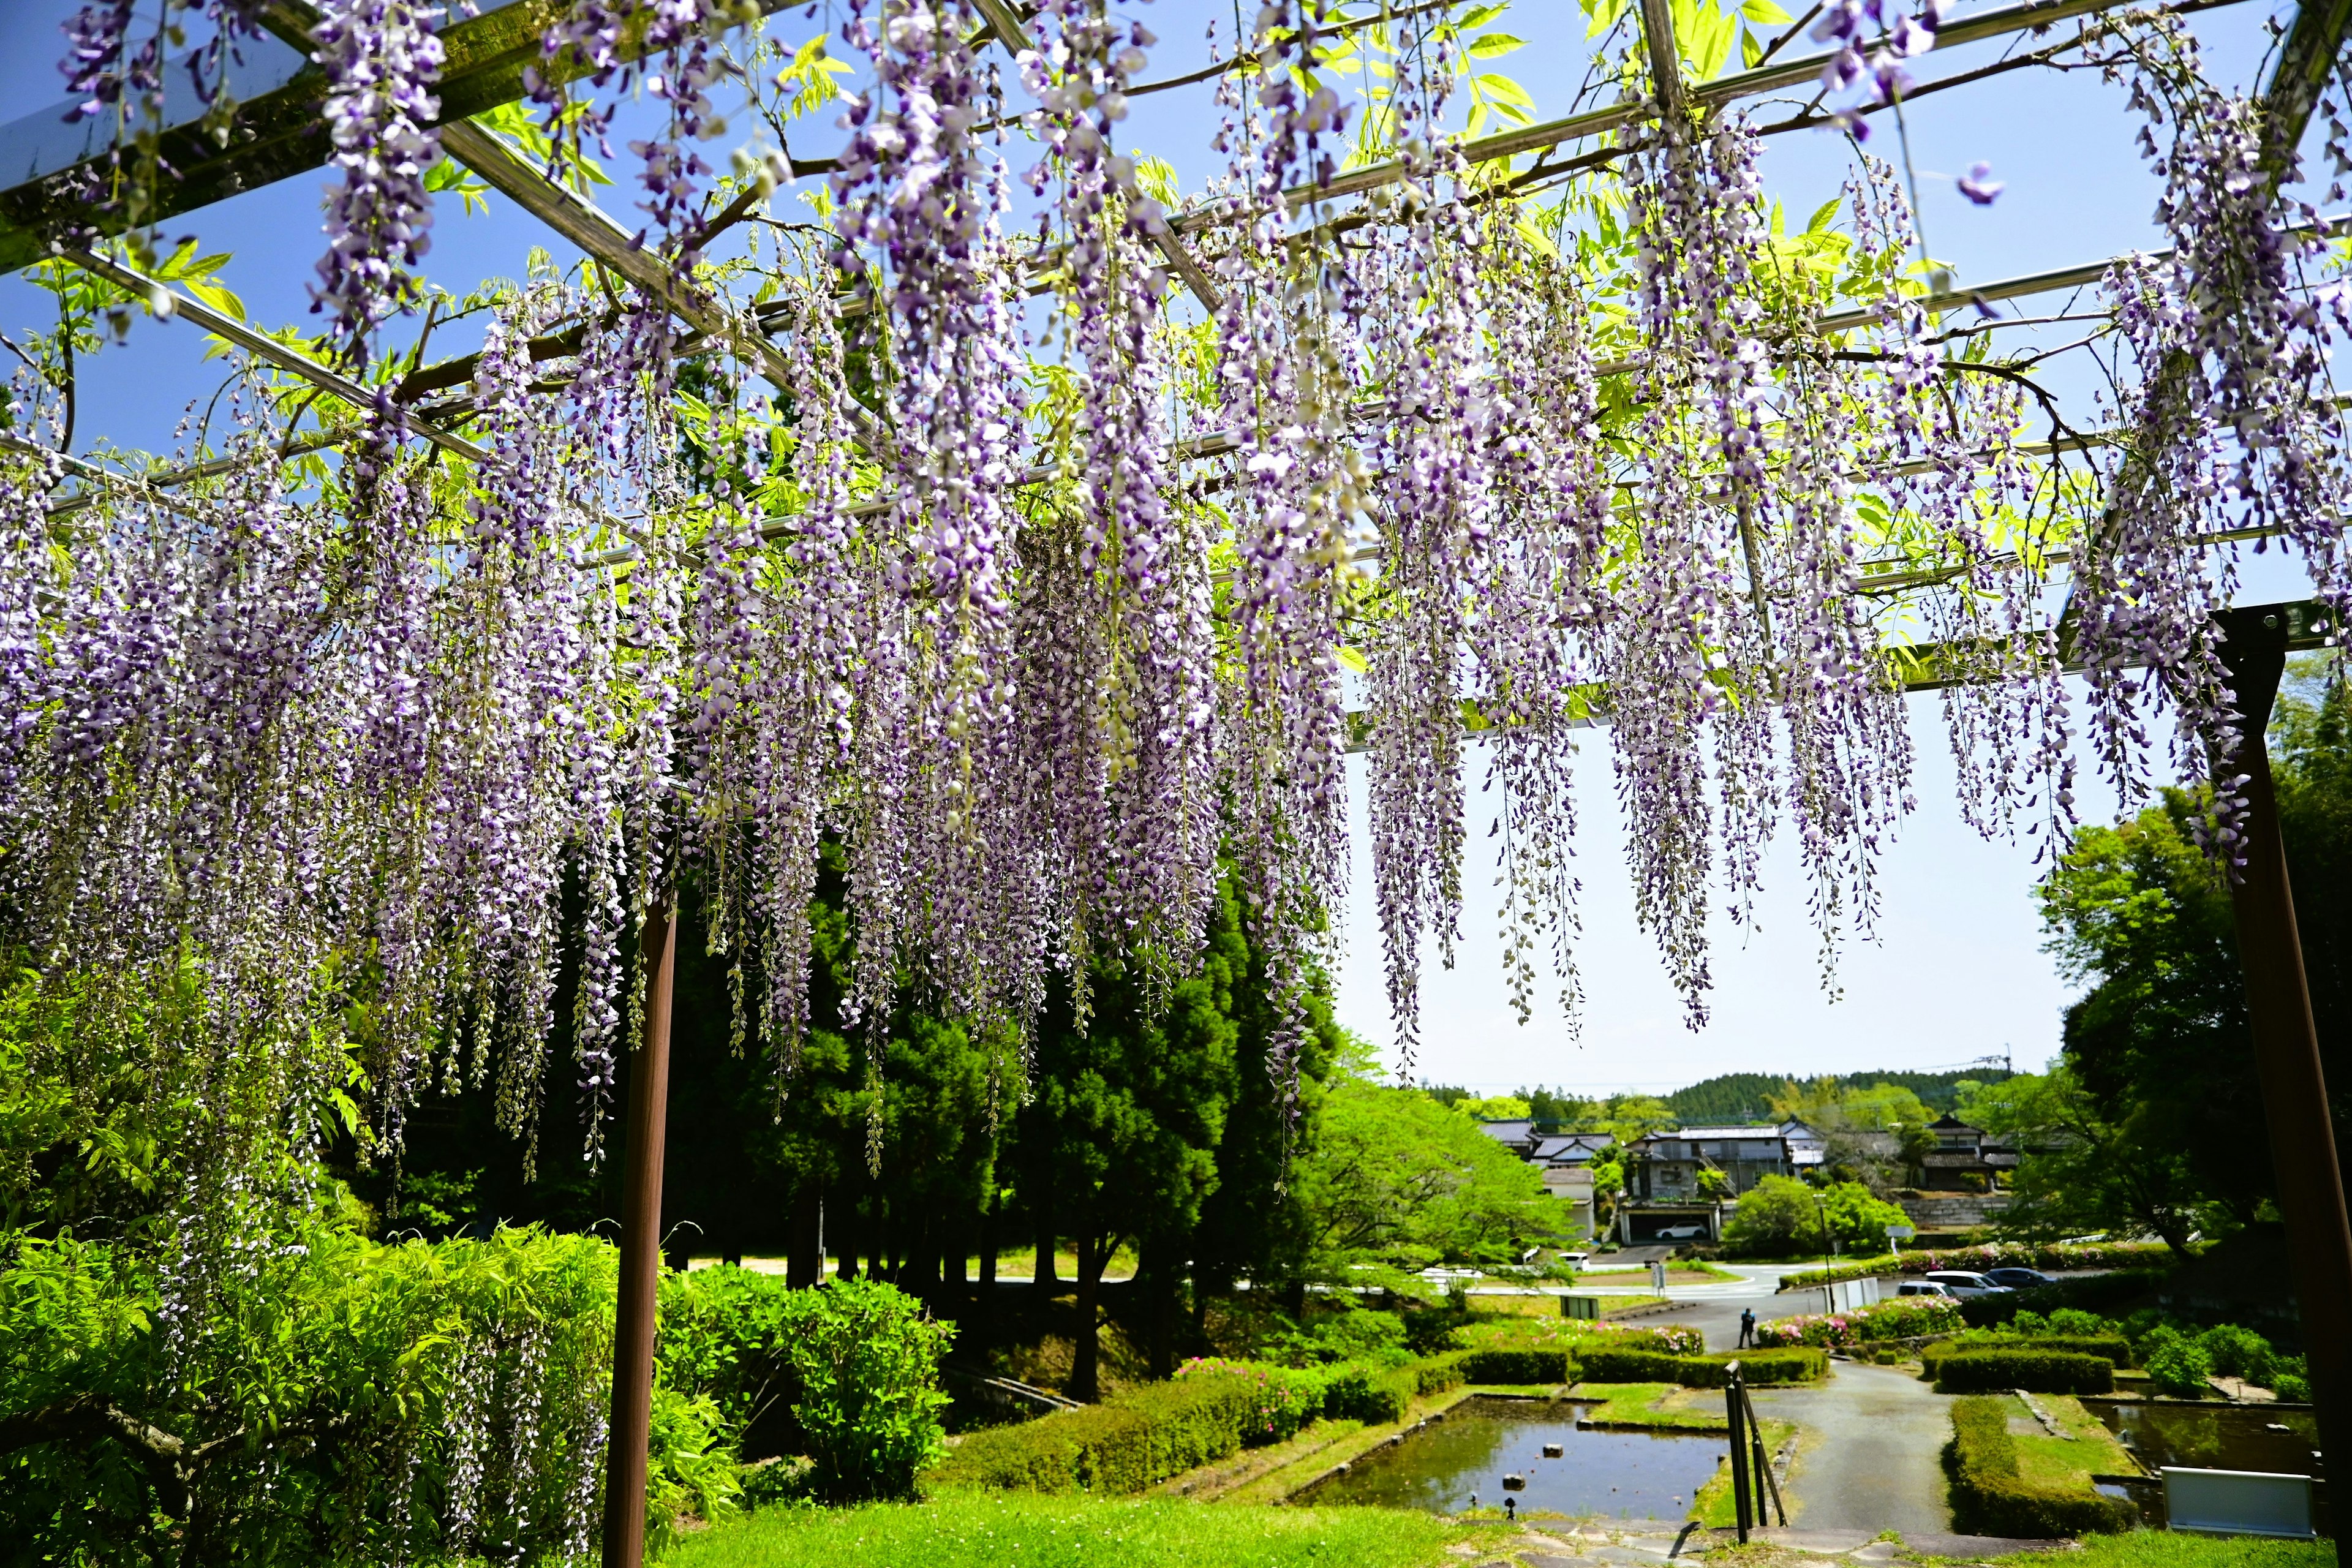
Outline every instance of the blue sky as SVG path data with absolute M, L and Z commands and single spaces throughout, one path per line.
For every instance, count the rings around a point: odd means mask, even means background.
M 1934 700 L 1913 701 L 1918 809 L 1885 858 L 1879 942 L 1849 945 L 1841 970 L 1843 1001 L 1823 996 L 1802 883 L 1783 852 L 1772 861 L 1759 932 L 1717 931 L 1713 1024 L 1694 1035 L 1632 915 L 1605 738 L 1593 734 L 1580 766 L 1584 1016 L 1580 1041 L 1549 1012 L 1524 1029 L 1513 1022 L 1500 981 L 1475 750 L 1468 899 L 1456 968 L 1425 975 L 1421 1072 L 1491 1089 L 1539 1081 L 1588 1089 L 1666 1088 L 1727 1070 L 1813 1072 L 1943 1065 L 2006 1050 L 2032 1066 L 2054 1052 L 2067 988 L 2041 951 L 2029 851 L 1977 838 L 1951 806 L 1950 766 Z M 1963 282 L 1982 282 L 2159 243 L 2150 217 L 2157 187 L 2137 155 L 2121 91 L 2091 73 L 2019 72 L 1912 105 L 1906 117 L 1928 242 Z M 235 255 L 224 279 L 263 322 L 307 321 L 323 174 L 254 191 L 167 226 Z M 147 322 L 84 368 L 79 452 L 100 434 L 126 446 L 167 450 L 184 409 L 220 383 L 193 328 Z M 1559 113 L 1586 65 L 1584 15 L 1557 0 L 1521 0 L 1495 26 L 1530 42 L 1490 65 L 1526 85 L 1544 119 Z M 488 216 L 441 207 L 427 274 L 459 293 L 487 276 L 518 276 L 531 245 L 572 256 L 530 219 L 496 200 Z M 61 0 L 11 0 L 0 16 L 0 121 L 62 102 L 58 23 L 77 7 Z M 1216 172 L 1213 106 L 1197 88 L 1137 100 L 1126 142 L 1171 160 L 1188 190 Z M 1836 193 L 1851 165 L 1843 140 L 1824 132 L 1798 132 L 1769 142 L 1764 179 L 1797 221 Z M 1368 899 L 1350 904 L 1339 982 L 1340 1019 L 1383 1047 L 1391 1039 Z M 2210 73 L 2226 83 L 2256 87 L 2272 7 L 2249 2 L 2195 17 Z M 1161 37 L 1146 80 L 1201 63 L 1209 20 L 1230 46 L 1234 8 L 1164 0 L 1140 9 Z M 42 324 L 44 296 L 15 278 L 0 279 L 0 331 Z M 1964 202 L 1948 177 L 1988 161 L 2008 189 L 1990 208 Z M 2248 599 L 2294 596 L 2300 574 L 2273 556 L 2249 573 Z M 1991 59 L 1999 44 L 1936 54 L 1919 73 L 1930 78 Z M 822 114 L 793 149 L 804 157 L 828 152 L 837 134 Z M 2097 784 L 2080 792 L 2086 818 L 2111 816 L 2118 804 Z M 771 25 L 794 41 L 822 26 L 793 11 Z M 1900 157 L 1895 128 L 1882 116 L 1872 151 Z M 633 223 L 625 196 L 607 190 L 605 206 Z M 2086 383 L 2061 381 L 2080 416 Z M 1370 885 L 1360 833 L 1356 885 Z M 1353 773 L 1360 826 L 1363 782 Z

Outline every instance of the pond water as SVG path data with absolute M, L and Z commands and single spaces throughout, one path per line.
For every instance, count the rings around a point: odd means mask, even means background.
M 2310 1409 L 2273 1410 L 2262 1406 L 2157 1404 L 2086 1404 L 2150 1471 L 2170 1467 L 2315 1475 L 2316 1415 Z M 2136 1484 L 2126 1489 L 2101 1486 L 2100 1490 L 2130 1497 L 2149 1524 L 2161 1528 L 2165 1524 L 2164 1490 L 2159 1485 Z M 2315 1521 L 2323 1533 L 2331 1533 L 2324 1489 L 2315 1494 Z
M 1316 1486 L 1306 1502 L 1390 1506 L 1453 1514 L 1472 1506 L 1499 1507 L 1509 1495 L 1523 1513 L 1538 1510 L 1635 1519 L 1679 1520 L 1687 1516 L 1697 1491 L 1714 1474 L 1728 1445 L 1726 1436 L 1578 1430 L 1575 1419 L 1592 1406 L 1580 1402 L 1473 1397 L 1395 1446 L 1380 1448 L 1354 1462 L 1349 1472 Z M 1528 1478 L 1526 1489 L 1506 1493 L 1502 1479 L 1512 1472 Z M 1546 1458 L 1541 1451 L 1547 1443 L 1561 1445 L 1565 1457 Z
M 2109 1429 L 2153 1471 L 2168 1466 L 2312 1475 L 2316 1435 L 2315 1414 L 2308 1409 L 2276 1411 L 2258 1406 L 2120 1403 L 2095 1406 Z

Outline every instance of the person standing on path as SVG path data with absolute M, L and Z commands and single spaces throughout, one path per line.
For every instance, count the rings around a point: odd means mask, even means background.
M 1740 1326 L 1738 1348 L 1744 1349 L 1752 1347 L 1756 1319 L 1752 1308 L 1743 1308 L 1739 1321 Z

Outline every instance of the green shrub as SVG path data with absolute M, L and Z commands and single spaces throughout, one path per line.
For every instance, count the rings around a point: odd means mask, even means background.
M 1950 1331 L 1962 1324 L 1959 1302 L 1941 1297 L 1897 1297 L 1848 1312 L 1791 1316 L 1758 1325 L 1757 1342 L 1769 1348 L 1801 1344 L 1825 1348 L 1847 1348 L 1864 1343 L 1909 1338 Z
M 2167 1328 L 2157 1331 L 2143 1341 L 2142 1362 L 2152 1382 L 2165 1394 L 2181 1397 L 2200 1396 L 2209 1390 L 2208 1380 L 2213 1373 L 2213 1363 L 2204 1345 Z
M 1971 1326 L 1991 1327 L 2008 1324 L 2021 1312 L 2052 1315 L 2069 1309 L 2089 1315 L 2109 1310 L 2148 1295 L 2168 1279 L 2168 1270 L 2126 1268 L 2107 1273 L 2060 1279 L 2049 1286 L 1976 1297 L 1962 1303 L 1964 1316 Z M 1974 1267 L 1967 1264 L 1950 1264 L 1946 1267 Z
M 1426 1356 L 1437 1355 L 1461 1348 L 1460 1332 L 1464 1323 L 1461 1317 L 1449 1310 L 1422 1310 L 1402 1313 L 1405 1347 L 1416 1355 Z
M 1579 1377 L 1578 1363 L 1566 1350 L 1537 1348 L 1486 1348 L 1464 1352 L 1456 1363 L 1463 1381 L 1475 1384 L 1558 1384 L 1575 1381 Z
M 1321 1413 L 1326 1418 L 1354 1420 L 1369 1424 L 1381 1424 L 1398 1420 L 1419 1391 L 1417 1369 L 1355 1364 L 1333 1368 L 1326 1378 Z
M 1932 1363 L 1938 1392 L 1968 1394 L 2021 1388 L 2036 1393 L 2092 1394 L 2112 1392 L 2114 1363 L 2100 1355 L 2021 1346 L 2015 1348 L 1969 1346 L 1948 1353 Z
M 1461 1386 L 1466 1380 L 1461 1367 L 1462 1355 L 1456 1353 L 1426 1359 L 1417 1363 L 1410 1369 L 1414 1378 L 1416 1394 L 1425 1396 Z
M 96 1400 L 194 1447 L 225 1438 L 191 1468 L 192 1498 L 158 1484 L 121 1443 L 72 1428 L 0 1456 L 0 1536 L 10 1562 L 101 1563 L 129 1568 L 185 1561 L 191 1506 L 206 1520 L 205 1559 L 241 1564 L 356 1564 L 469 1555 L 491 1542 L 518 1563 L 582 1551 L 579 1496 L 594 1489 L 609 1388 L 614 1249 L 596 1239 L 501 1228 L 485 1239 L 384 1246 L 324 1225 L 259 1237 L 230 1288 L 181 1294 L 173 1353 L 161 1344 L 161 1292 L 147 1265 L 108 1244 L 13 1236 L 0 1272 L 0 1418 L 24 1418 L 75 1400 Z M 732 1464 L 708 1406 L 687 1399 L 658 1403 L 651 1491 L 724 1510 Z M 468 1501 L 471 1523 L 444 1533 L 453 1490 Z
M 1580 1356 L 1583 1378 L 1588 1381 L 1607 1383 L 1664 1382 L 1701 1387 L 1719 1387 L 1728 1384 L 1727 1365 L 1737 1360 L 1748 1384 L 1755 1386 L 1816 1381 L 1827 1372 L 1827 1352 L 1816 1347 L 1792 1347 L 1707 1355 L 1678 1355 L 1612 1347 L 1595 1347 Z
M 2274 1353 L 2268 1341 L 2257 1331 L 2238 1324 L 2218 1324 L 2199 1334 L 2197 1342 L 2206 1352 L 2215 1375 L 2242 1378 L 2265 1386 L 2269 1383 Z
M 2008 1428 L 2009 1401 L 1979 1396 L 1956 1400 L 1952 1408 L 1954 1436 L 1946 1452 L 1955 1528 L 1964 1532 L 2026 1539 L 2047 1539 L 2132 1530 L 2137 1522 L 2137 1511 L 2128 1502 L 2085 1490 L 2061 1489 L 2028 1482 L 2020 1475 L 2015 1445 Z
M 2072 1307 L 2061 1307 L 2053 1310 L 2048 1314 L 2047 1331 L 2053 1335 L 2083 1337 L 2109 1335 L 2116 1332 L 2115 1324 L 2093 1312 Z
M 814 1466 L 809 1484 L 816 1496 L 831 1502 L 911 1498 L 916 1476 L 942 1449 L 939 1412 L 949 1401 L 938 1389 L 938 1364 L 952 1337 L 952 1327 L 929 1319 L 920 1303 L 887 1284 L 855 1279 L 796 1293 L 809 1302 L 799 1313 L 789 1348 L 791 1368 L 800 1386 L 794 1411 Z

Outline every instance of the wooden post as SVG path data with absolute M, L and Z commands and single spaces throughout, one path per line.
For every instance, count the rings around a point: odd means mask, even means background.
M 629 1073 L 622 1234 L 601 1568 L 642 1568 L 660 1252 L 660 1218 L 676 942 L 674 912 L 666 891 L 647 913 L 640 942 L 646 974 L 644 1037 Z
M 1742 1544 L 1748 1543 L 1751 1516 L 1748 1443 L 1742 1384 L 1737 1361 L 1727 1365 L 1727 1412 L 1729 1429 L 1730 1464 L 1738 1541 Z
M 2277 1182 L 2277 1201 L 2285 1228 L 2324 1461 L 2352 1449 L 2352 1239 L 2264 733 L 2283 671 L 2290 630 L 2284 607 L 2235 609 L 2216 617 L 2225 636 L 2222 650 L 2244 733 L 2224 775 L 2244 775 L 2244 866 L 2231 888 L 2255 1058 Z

